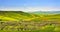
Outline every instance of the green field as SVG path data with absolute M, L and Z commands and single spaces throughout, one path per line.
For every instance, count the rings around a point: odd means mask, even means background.
M 44 15 L 40 14 L 31 13 L 19 11 L 0 11 L 0 32 L 60 32 L 60 14 L 42 14 Z

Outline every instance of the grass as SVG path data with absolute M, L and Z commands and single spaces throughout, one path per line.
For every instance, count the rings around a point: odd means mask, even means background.
M 0 12 L 0 32 L 60 32 L 60 29 L 59 28 L 60 28 L 60 25 L 59 24 L 56 24 L 56 23 L 60 23 L 60 14 L 54 14 L 54 15 L 52 15 L 50 14 L 50 15 L 36 15 L 36 14 L 25 13 L 25 12 L 22 12 L 20 11 L 20 12 L 17 12 L 15 11 L 15 12 L 14 11 L 10 11 L 8 12 L 6 11 L 4 12 L 2 11 Z M 52 22 L 56 22 L 55 24 L 52 24 Z M 51 23 L 46 23 L 50 21 Z M 56 24 L 56 25 L 55 24 Z M 59 27 L 58 26 L 59 26 Z

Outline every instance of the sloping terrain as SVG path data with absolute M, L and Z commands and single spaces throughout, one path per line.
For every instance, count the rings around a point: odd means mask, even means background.
M 60 32 L 60 14 L 46 14 L 48 15 L 44 14 L 45 15 L 39 14 L 29 13 L 20 11 L 0 11 L 0 32 Z M 18 22 L 17 23 L 17 21 L 18 21 Z
M 5 20 L 10 21 L 17 21 L 29 19 L 31 20 L 33 18 L 38 16 L 33 14 L 32 14 L 20 11 L 0 11 L 0 20 L 4 20 L 7 21 Z

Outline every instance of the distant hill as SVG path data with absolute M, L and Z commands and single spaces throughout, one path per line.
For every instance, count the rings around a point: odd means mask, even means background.
M 37 14 L 46 14 L 44 15 L 49 14 L 60 14 L 60 11 L 44 11 L 46 12 L 42 11 L 37 11 L 32 13 Z

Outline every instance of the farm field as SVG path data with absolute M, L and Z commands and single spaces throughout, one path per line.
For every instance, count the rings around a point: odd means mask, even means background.
M 42 14 L 44 15 L 40 14 L 31 13 L 19 11 L 0 11 L 0 32 L 60 32 L 60 13 L 56 14 Z

